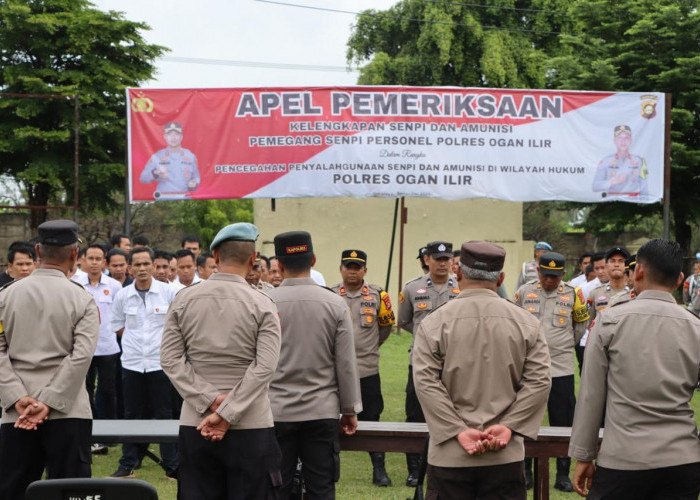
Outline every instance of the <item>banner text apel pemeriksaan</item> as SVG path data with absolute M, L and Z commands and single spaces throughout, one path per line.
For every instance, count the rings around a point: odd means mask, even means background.
M 127 89 L 131 200 L 315 197 L 393 197 L 410 196 L 448 199 L 489 198 L 514 201 L 565 200 L 585 202 L 620 201 L 651 204 L 662 199 L 663 183 L 665 111 L 664 94 L 417 87 L 349 87 L 291 88 Z

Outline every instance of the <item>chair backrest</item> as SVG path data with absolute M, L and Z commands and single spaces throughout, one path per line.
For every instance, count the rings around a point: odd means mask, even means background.
M 75 478 L 73 479 L 59 479 L 35 481 L 28 486 L 25 495 L 25 500 L 159 500 L 156 488 L 145 481 L 134 479 L 94 478 Z

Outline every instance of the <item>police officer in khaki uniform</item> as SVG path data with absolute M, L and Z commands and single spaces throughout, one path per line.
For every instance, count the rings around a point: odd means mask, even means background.
M 99 313 L 93 297 L 80 285 L 67 279 L 67 275 L 76 263 L 78 252 L 78 227 L 73 221 L 54 220 L 38 226 L 39 244 L 35 247 L 41 264 L 29 277 L 13 282 L 0 291 L 0 396 L 3 411 L 0 437 L 0 497 L 21 500 L 28 485 L 33 481 L 40 479 L 45 467 L 48 479 L 91 477 L 90 454 L 92 426 L 92 415 L 85 380 L 99 337 Z
M 532 260 L 522 263 L 521 270 L 516 283 L 516 290 L 522 286 L 522 285 L 538 278 L 537 270 L 539 263 L 539 258 L 543 253 L 550 252 L 553 250 L 550 244 L 541 240 L 534 245 L 534 257 Z
M 462 244 L 458 276 L 461 292 L 457 298 L 439 308 L 422 322 L 417 331 L 413 355 L 415 385 L 426 416 L 430 434 L 428 468 L 430 483 L 440 497 L 467 500 L 479 498 L 524 499 L 526 494 L 522 465 L 524 453 L 523 436 L 536 438 L 544 410 L 550 385 L 550 359 L 541 323 L 524 310 L 499 297 L 496 291 L 505 276 L 502 270 L 505 258 L 505 249 L 492 243 L 474 241 Z
M 625 274 L 625 262 L 630 256 L 629 252 L 624 248 L 620 247 L 616 247 L 606 251 L 605 258 L 607 273 L 609 278 L 608 282 L 592 290 L 588 296 L 587 303 L 589 310 L 590 319 L 594 320 L 597 314 L 606 308 L 612 296 L 620 292 L 628 292 L 629 290 Z
M 255 243 L 259 232 L 253 224 L 237 223 L 222 228 L 210 245 L 219 271 L 197 285 L 181 290 L 170 305 L 164 329 L 160 356 L 163 369 L 184 400 L 180 416 L 179 451 L 181 456 L 178 474 L 179 493 L 184 498 L 259 499 L 270 498 L 281 484 L 279 471 L 280 451 L 275 438 L 273 420 L 268 394 L 268 386 L 278 364 L 281 334 L 277 309 L 270 298 L 251 289 L 243 278 L 255 262 Z
M 600 313 L 590 333 L 568 455 L 578 460 L 574 475 L 575 491 L 592 500 L 608 498 L 641 500 L 658 499 L 696 500 L 700 492 L 700 438 L 690 402 L 699 380 L 700 352 L 700 319 L 677 305 L 672 294 L 682 281 L 683 254 L 678 243 L 655 238 L 644 244 L 638 251 L 635 272 L 635 289 L 638 294 L 634 300 L 610 307 Z M 606 430 L 598 452 L 598 432 L 604 414 Z
M 379 347 L 388 337 L 395 321 L 389 295 L 376 285 L 365 283 L 364 278 L 367 271 L 367 254 L 362 250 L 350 249 L 342 252 L 341 256 L 340 273 L 343 281 L 331 289 L 344 298 L 350 309 L 354 333 L 354 340 L 360 384 L 363 410 L 358 416 L 358 420 L 379 421 L 384 406 L 379 373 Z M 385 452 L 372 452 L 370 455 L 373 467 L 373 484 L 380 486 L 391 486 L 391 481 L 385 470 Z
M 302 471 L 308 498 L 313 499 L 335 498 L 335 483 L 339 478 L 339 458 L 338 417 L 340 413 L 340 431 L 347 434 L 354 434 L 357 424 L 357 415 L 362 409 L 359 380 L 355 356 L 352 321 L 346 301 L 328 289 L 317 284 L 311 277 L 311 267 L 316 262 L 310 234 L 302 230 L 278 234 L 273 241 L 279 266 L 285 278 L 281 285 L 267 294 L 276 301 L 282 327 L 282 339 L 279 365 L 270 385 L 270 399 L 278 442 L 282 451 L 282 477 L 283 485 L 280 498 L 289 498 L 294 473 L 299 459 L 302 463 Z
M 636 266 L 636 254 L 635 254 L 626 259 L 626 272 L 625 272 L 628 290 L 620 292 L 612 296 L 608 304 L 608 308 L 616 304 L 636 299 L 636 292 L 634 288 L 634 270 Z M 589 327 L 590 329 L 593 325 L 591 321 Z
M 454 298 L 460 293 L 456 277 L 450 273 L 453 255 L 452 250 L 452 244 L 444 241 L 436 241 L 426 244 L 426 254 L 424 260 L 429 270 L 426 274 L 406 283 L 400 296 L 399 317 L 399 326 L 414 334 L 423 319 L 436 308 Z M 406 390 L 405 410 L 407 422 L 426 422 L 416 394 L 413 380 L 411 359 L 409 354 L 408 380 Z M 408 473 L 406 486 L 417 486 L 421 460 L 421 454 L 406 454 Z
M 562 282 L 565 266 L 565 256 L 555 252 L 547 252 L 540 256 L 538 271 L 539 280 L 520 287 L 515 296 L 515 303 L 521 306 L 540 320 L 543 326 L 551 360 L 552 387 L 547 406 L 551 426 L 571 427 L 575 407 L 574 384 L 574 360 L 573 349 L 576 340 L 582 337 L 589 319 L 589 315 L 580 290 Z M 557 472 L 554 488 L 567 492 L 573 491 L 573 487 L 569 478 L 570 458 L 557 458 Z M 531 483 L 531 459 L 526 459 L 526 475 Z

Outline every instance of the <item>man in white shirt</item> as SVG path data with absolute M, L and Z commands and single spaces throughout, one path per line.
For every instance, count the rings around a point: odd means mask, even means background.
M 86 385 L 94 418 L 111 419 L 116 419 L 116 382 L 117 364 L 120 354 L 120 350 L 115 332 L 110 327 L 113 301 L 117 293 L 123 288 L 118 281 L 103 274 L 105 262 L 105 251 L 102 245 L 95 244 L 88 246 L 85 253 L 84 266 L 85 273 L 81 275 L 76 274 L 71 279 L 84 287 L 93 297 L 98 307 L 100 315 L 99 337 L 96 350 L 86 377 Z M 93 444 L 92 453 L 106 454 L 108 450 L 106 446 L 99 444 Z M 98 393 L 101 403 L 99 409 L 95 403 L 95 398 Z M 97 388 L 95 391 L 95 382 L 97 378 Z
M 594 254 L 591 252 L 584 252 L 580 257 L 578 262 L 579 274 L 572 278 L 568 283 L 573 287 L 580 287 L 587 282 L 586 275 L 586 268 L 592 263 L 592 259 Z
M 135 279 L 133 284 L 123 288 L 116 296 L 112 308 L 111 330 L 122 336 L 122 373 L 125 419 L 141 419 L 145 418 L 172 419 L 172 387 L 160 364 L 160 347 L 166 314 L 175 292 L 170 286 L 153 278 L 153 251 L 147 247 L 133 249 L 129 257 L 129 268 Z M 124 443 L 119 468 L 110 476 L 120 478 L 133 477 L 133 470 L 138 464 L 139 448 L 147 448 L 146 444 Z M 175 443 L 161 443 L 160 448 L 163 465 L 169 478 L 176 478 L 178 463 L 177 451 Z
M 177 262 L 177 276 L 172 285 L 172 286 L 176 292 L 183 288 L 202 281 L 200 277 L 196 275 L 196 258 L 193 252 L 188 249 L 181 249 L 174 254 Z

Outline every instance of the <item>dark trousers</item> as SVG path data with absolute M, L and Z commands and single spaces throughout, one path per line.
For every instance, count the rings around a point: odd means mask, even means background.
M 568 427 L 572 426 L 573 422 L 576 401 L 574 393 L 574 375 L 567 375 L 569 376 L 552 377 L 552 384 L 547 404 L 547 409 L 549 416 L 549 422 L 550 426 L 557 426 Z
M 412 365 L 408 365 L 408 379 L 406 387 L 405 409 L 406 417 L 406 422 L 425 422 L 425 417 L 416 393 L 412 373 Z M 417 475 L 419 471 L 421 460 L 421 454 L 407 453 L 406 457 L 408 473 L 411 474 Z
M 282 487 L 280 493 L 280 498 L 286 499 L 290 497 L 293 479 L 298 460 L 302 461 L 302 471 L 306 492 L 306 498 L 310 500 L 321 499 L 325 500 L 335 498 L 335 482 L 339 480 L 340 469 L 339 454 L 340 448 L 338 419 L 322 419 L 318 420 L 295 422 L 275 422 L 275 430 L 278 443 L 282 453 Z
M 419 401 L 415 389 L 412 373 L 412 365 L 408 365 L 408 379 L 406 387 L 406 395 L 405 404 L 406 422 L 425 422 L 425 418 Z
M 428 466 L 428 474 L 431 486 L 436 489 L 439 500 L 526 500 L 526 491 L 522 461 L 508 464 L 467 468 Z
M 178 443 L 181 459 L 178 474 L 178 499 L 183 500 L 197 499 L 218 500 L 261 500 L 276 499 L 282 482 L 280 472 L 281 453 L 276 440 L 274 428 L 228 431 L 221 442 L 211 442 L 204 439 L 195 427 L 180 426 Z
M 677 466 L 646 470 L 621 470 L 609 469 L 598 466 L 593 477 L 593 484 L 588 496 L 588 500 L 616 500 L 620 499 L 649 500 L 697 500 L 700 493 L 700 463 L 692 463 Z
M 123 369 L 122 375 L 125 409 L 125 418 L 130 420 L 139 419 L 172 419 L 172 386 L 169 380 L 162 370 L 144 373 Z M 139 462 L 139 457 L 143 455 L 149 444 L 124 443 L 122 449 L 122 456 L 119 461 L 120 468 L 129 469 L 135 468 Z M 178 467 L 177 445 L 173 443 L 160 443 L 160 451 L 164 466 L 167 470 L 175 471 Z
M 41 479 L 44 469 L 46 469 L 46 479 L 75 478 L 89 478 L 91 474 L 91 456 L 90 451 L 92 428 L 92 420 L 88 419 L 67 418 L 63 419 L 49 420 L 40 425 L 36 431 L 15 429 L 13 423 L 1 424 L 0 429 L 0 491 L 0 499 L 14 500 L 24 498 L 25 490 L 31 482 Z
M 89 395 L 91 408 L 94 418 L 107 419 L 116 419 L 116 366 L 121 354 L 117 353 L 116 354 L 103 356 L 94 356 L 86 376 L 86 387 Z M 101 405 L 96 405 L 96 396 L 100 401 Z
M 362 412 L 358 414 L 357 419 L 363 421 L 379 421 L 381 413 L 383 412 L 384 404 L 381 389 L 381 383 L 379 374 L 375 374 L 360 379 L 361 398 L 363 408 Z

